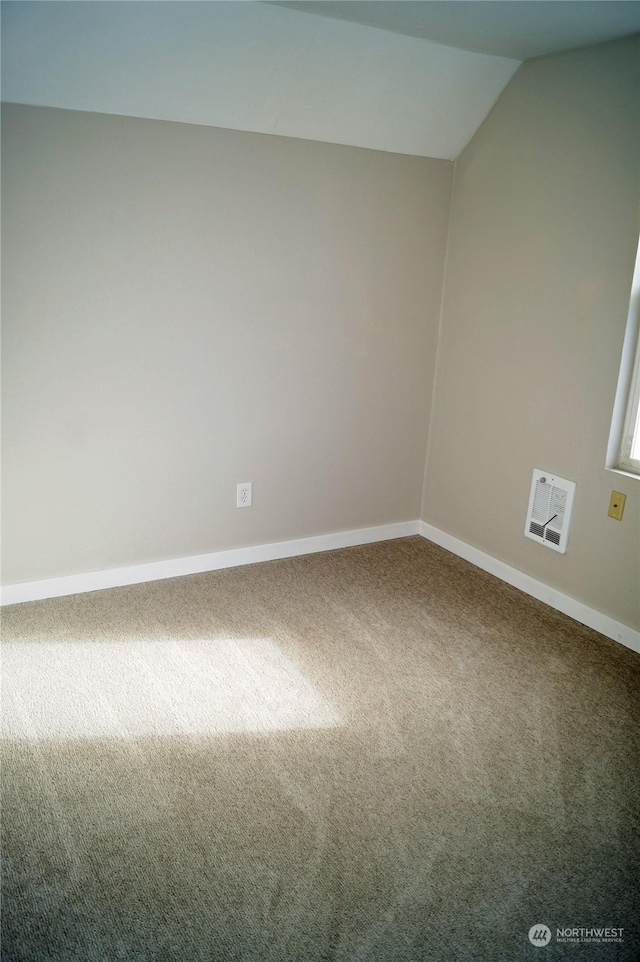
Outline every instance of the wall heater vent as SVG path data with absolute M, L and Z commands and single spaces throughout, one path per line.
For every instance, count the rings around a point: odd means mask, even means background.
M 539 469 L 534 469 L 525 530 L 526 536 L 560 553 L 565 553 L 567 549 L 570 521 L 576 484 Z

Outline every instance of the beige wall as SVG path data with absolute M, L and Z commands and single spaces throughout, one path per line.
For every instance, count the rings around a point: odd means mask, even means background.
M 419 511 L 453 163 L 227 130 L 50 109 L 9 106 L 4 111 L 4 262 L 3 345 L 4 379 L 3 580 L 6 584 L 410 519 Z M 236 482 L 249 480 L 254 484 L 254 507 L 235 509 Z
M 436 388 L 431 400 L 452 168 L 450 163 L 261 135 L 93 114 L 13 106 L 4 108 L 3 274 L 3 583 L 12 583 L 408 519 L 421 518 L 624 623 L 640 628 L 640 483 L 603 470 L 638 230 L 639 192 L 638 76 L 639 38 L 530 61 L 522 67 L 456 165 Z M 533 466 L 578 482 L 569 552 L 563 557 L 523 537 L 524 518 Z M 629 495 L 622 524 L 607 518 L 608 495 L 614 487 Z M 235 509 L 235 484 L 246 479 L 254 482 L 254 507 Z
M 436 390 L 422 510 L 423 519 L 633 628 L 640 628 L 640 483 L 605 471 L 604 462 L 628 305 L 639 222 L 639 101 L 640 42 L 638 38 L 529 61 L 521 68 L 456 164 Z M 578 482 L 568 554 L 562 556 L 525 538 L 523 532 L 532 469 L 536 466 Z M 626 513 L 621 523 L 606 517 L 611 489 L 627 493 Z

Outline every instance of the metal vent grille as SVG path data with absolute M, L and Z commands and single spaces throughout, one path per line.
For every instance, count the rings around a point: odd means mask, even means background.
M 544 545 L 562 553 L 566 553 L 571 512 L 576 484 L 538 469 L 534 469 L 525 532 L 526 536 Z

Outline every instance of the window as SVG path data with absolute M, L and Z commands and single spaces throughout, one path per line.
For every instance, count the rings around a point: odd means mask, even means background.
M 627 328 L 625 338 L 606 464 L 608 468 L 620 471 L 640 477 L 640 338 L 639 334 L 640 320 L 640 244 L 639 244 L 633 279 Z
M 628 467 L 632 470 L 640 473 L 640 341 L 636 353 L 632 388 L 630 393 L 626 419 L 620 452 L 619 467 Z

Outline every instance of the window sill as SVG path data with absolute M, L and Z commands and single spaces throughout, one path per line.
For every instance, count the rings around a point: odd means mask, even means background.
M 634 469 L 627 468 L 623 466 L 608 466 L 608 465 L 604 468 L 608 471 L 630 478 L 640 481 L 640 473 L 633 470 Z

